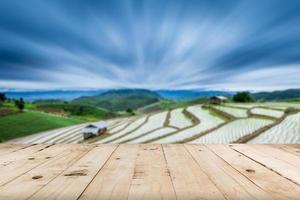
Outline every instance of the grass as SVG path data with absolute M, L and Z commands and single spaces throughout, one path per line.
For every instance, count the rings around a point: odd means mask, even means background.
M 81 97 L 72 101 L 72 104 L 88 105 L 96 107 L 103 108 L 109 111 L 114 112 L 122 111 L 127 109 L 130 108 L 134 110 L 159 101 L 158 97 L 143 95 L 134 94 L 130 94 L 130 93 L 122 95 L 114 94 L 112 93 L 110 94 L 106 93 L 108 94 L 104 94 L 96 96 L 85 97 Z
M 144 107 L 138 109 L 137 111 L 138 113 L 147 114 L 158 111 L 162 111 L 163 110 L 160 105 L 160 102 L 156 102 L 156 103 L 151 104 Z
M 182 112 L 185 117 L 191 120 L 193 125 L 191 126 L 194 126 L 200 123 L 200 120 L 190 112 L 185 108 Z
M 219 118 L 226 122 L 226 121 L 230 120 L 228 118 L 224 116 L 219 113 L 215 112 L 214 110 L 208 109 L 210 114 L 211 115 Z
M 62 117 L 44 113 L 35 111 L 25 111 L 25 112 L 7 116 L 3 117 L 0 117 L 0 142 L 3 142 L 12 139 L 33 134 L 36 133 L 49 130 L 69 126 L 83 122 L 79 119 Z
M 86 105 L 82 105 L 70 103 L 55 103 L 57 102 L 49 103 L 43 103 L 41 102 L 34 105 L 41 110 L 50 109 L 57 110 L 55 111 L 60 111 L 69 115 L 78 117 L 84 119 L 88 121 L 93 121 L 101 119 L 106 119 L 111 118 L 115 116 L 115 113 L 110 112 L 104 109 L 99 108 L 97 107 Z
M 188 105 L 190 105 L 186 102 L 174 101 L 166 100 L 162 100 L 160 103 L 160 105 L 163 110 L 167 110 L 174 109 L 187 106 Z
M 235 117 L 230 114 L 229 114 L 218 109 L 214 108 L 215 107 L 209 104 L 205 104 L 207 105 L 203 105 L 202 108 L 208 110 L 210 114 L 211 115 L 219 118 L 226 122 L 230 121 L 235 119 Z

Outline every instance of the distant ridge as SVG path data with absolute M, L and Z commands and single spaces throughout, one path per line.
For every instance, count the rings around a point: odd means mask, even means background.
M 56 100 L 71 101 L 89 97 L 93 98 L 98 96 L 110 98 L 116 98 L 128 96 L 137 96 L 152 97 L 160 99 L 162 98 L 167 99 L 178 101 L 188 101 L 195 100 L 200 98 L 214 96 L 214 95 L 233 96 L 236 92 L 229 92 L 213 90 L 155 90 L 153 91 L 145 89 L 120 89 L 104 90 L 98 89 L 100 90 L 52 90 L 46 91 L 42 90 L 34 91 L 2 91 L 10 98 L 18 98 L 23 97 L 27 101 L 33 102 L 40 100 Z M 270 92 L 256 92 L 250 93 L 259 101 L 272 101 L 289 100 L 300 99 L 300 89 L 289 89 L 285 90 L 278 90 Z
M 175 100 L 180 101 L 189 101 L 205 97 L 208 97 L 216 95 L 231 96 L 235 93 L 231 92 L 217 91 L 210 91 L 192 90 L 157 90 L 156 92 L 162 96 L 163 97 L 167 99 Z
M 25 99 L 25 101 L 34 102 L 32 101 L 44 100 L 53 99 L 60 100 L 69 101 L 82 96 L 93 96 L 101 93 L 107 90 L 50 90 L 48 91 L 40 90 L 38 91 L 4 91 L 7 97 L 12 98 L 16 98 L 16 99 L 21 97 Z
M 261 101 L 278 101 L 283 100 L 296 99 L 300 99 L 300 89 L 290 89 L 286 90 L 276 91 L 268 92 L 264 92 L 252 93 L 256 100 Z
M 157 93 L 153 91 L 144 89 L 117 89 L 115 90 L 109 90 L 98 95 L 92 96 L 85 96 L 77 98 L 72 101 L 73 103 L 90 105 L 98 107 L 104 108 L 111 111 L 123 111 L 129 108 L 132 109 L 137 109 L 153 103 L 158 102 L 161 98 L 161 96 Z
M 157 92 L 145 89 L 111 89 L 113 90 L 109 90 L 98 95 L 98 96 L 105 97 L 110 97 L 108 98 L 115 97 L 134 96 L 143 96 L 152 97 L 161 98 L 161 97 Z

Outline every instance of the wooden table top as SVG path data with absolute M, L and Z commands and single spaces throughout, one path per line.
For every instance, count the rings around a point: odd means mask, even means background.
M 127 145 L 88 145 L 76 144 L 48 145 L 44 144 L 30 145 L 0 144 L 0 199 L 139 199 L 255 199 L 300 199 L 300 145 L 247 145 L 243 144 L 221 145 L 153 144 Z

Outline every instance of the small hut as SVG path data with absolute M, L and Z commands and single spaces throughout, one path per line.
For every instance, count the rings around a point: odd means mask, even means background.
M 223 96 L 212 96 L 210 99 L 210 103 L 212 104 L 216 104 L 219 105 L 227 101 L 227 97 Z
M 101 121 L 102 122 L 92 123 L 83 128 L 83 135 L 84 139 L 87 139 L 93 137 L 98 136 L 105 133 L 107 130 L 107 124 L 105 122 Z

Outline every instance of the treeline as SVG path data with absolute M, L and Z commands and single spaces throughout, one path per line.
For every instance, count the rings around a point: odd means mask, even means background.
M 34 103 L 37 109 L 43 110 L 46 109 L 52 109 L 61 110 L 71 115 L 84 116 L 93 116 L 97 117 L 106 118 L 114 117 L 116 115 L 112 112 L 109 112 L 105 110 L 92 106 L 79 104 L 72 103 L 61 101 L 51 100 L 47 100 L 45 101 L 38 101 Z
M 0 93 L 0 106 L 4 106 L 2 105 L 6 102 L 11 103 L 13 102 L 15 106 L 20 110 L 18 111 L 23 111 L 25 107 L 25 100 L 24 102 L 23 98 L 16 99 L 12 98 L 7 98 L 5 94 L 6 93 Z
M 232 98 L 232 99 L 234 102 L 238 102 L 245 103 L 254 102 L 256 101 L 254 97 L 252 96 L 250 92 L 245 91 L 243 92 L 237 92 Z

